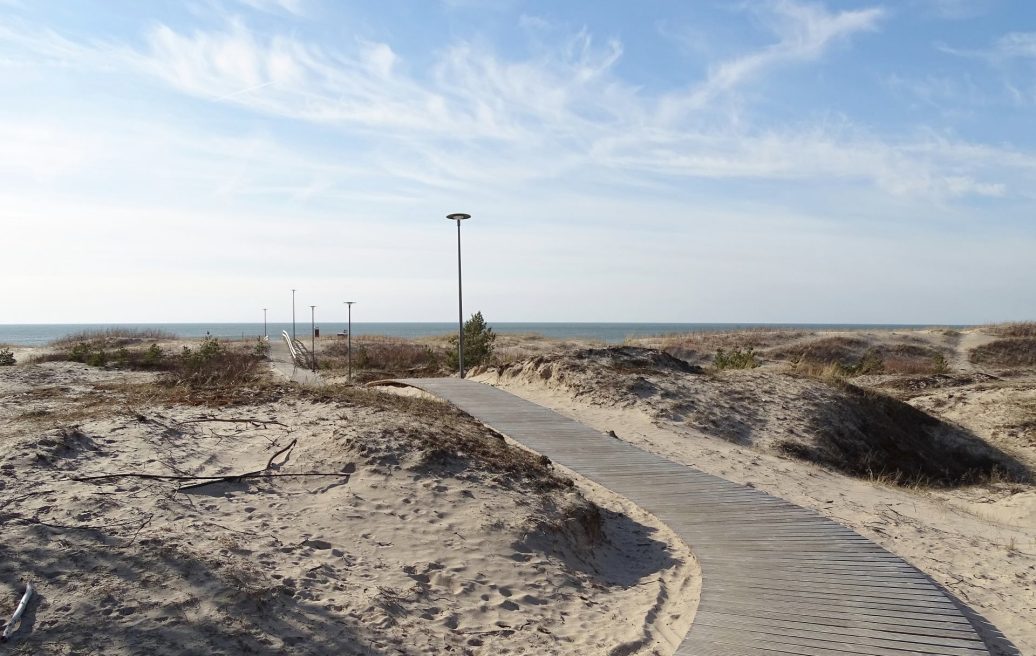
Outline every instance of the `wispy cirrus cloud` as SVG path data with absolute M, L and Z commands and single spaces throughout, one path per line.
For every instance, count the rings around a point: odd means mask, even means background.
M 256 10 L 271 13 L 286 13 L 300 16 L 304 14 L 305 0 L 236 0 L 237 2 Z
M 756 11 L 762 22 L 768 26 L 777 37 L 776 42 L 760 50 L 714 64 L 703 82 L 684 92 L 672 95 L 665 100 L 663 112 L 669 116 L 704 108 L 718 97 L 735 89 L 760 75 L 766 70 L 793 62 L 817 59 L 832 45 L 857 33 L 875 30 L 887 12 L 878 7 L 832 13 L 822 6 L 782 0 L 760 6 Z
M 818 181 L 870 184 L 888 194 L 932 198 L 971 196 L 1001 197 L 1020 190 L 1020 179 L 1032 171 L 1032 157 L 1003 148 L 985 147 L 978 158 L 972 149 L 965 159 L 949 139 L 926 133 L 881 138 L 855 126 L 848 119 L 788 126 L 727 125 L 695 120 L 696 111 L 741 86 L 771 66 L 819 58 L 834 42 L 875 28 L 884 15 L 879 8 L 831 13 L 820 6 L 775 2 L 766 16 L 779 39 L 773 46 L 716 64 L 706 78 L 684 92 L 647 95 L 615 73 L 625 47 L 615 38 L 598 43 L 585 28 L 557 41 L 553 48 L 525 58 L 508 58 L 473 42 L 455 40 L 422 69 L 385 43 L 356 40 L 348 50 L 329 50 L 288 34 L 260 35 L 236 19 L 221 28 L 186 32 L 161 24 L 149 30 L 142 48 L 110 43 L 78 43 L 51 31 L 19 35 L 17 45 L 58 60 L 121 68 L 157 80 L 176 91 L 209 102 L 327 127 L 340 132 L 377 135 L 380 146 L 370 160 L 390 175 L 436 188 L 477 188 L 490 184 L 518 186 L 529 181 L 562 178 L 589 181 L 596 175 L 669 176 L 675 178 Z

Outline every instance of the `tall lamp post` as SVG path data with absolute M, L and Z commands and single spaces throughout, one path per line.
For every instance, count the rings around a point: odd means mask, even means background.
M 296 339 L 296 323 L 295 300 L 295 295 L 296 289 L 292 289 L 292 340 Z
M 348 360 L 348 372 L 347 381 L 351 382 L 351 333 L 352 335 L 351 326 L 351 307 L 356 301 L 346 301 L 345 303 L 348 307 L 348 321 L 347 336 L 348 344 L 347 342 Z
M 311 309 L 311 357 L 312 371 L 316 371 L 315 341 L 315 305 L 310 305 Z
M 264 316 L 264 335 L 268 340 L 267 318 L 267 312 L 268 308 L 263 308 Z
M 458 270 L 458 305 L 459 327 L 458 355 L 459 373 L 459 378 L 464 379 L 463 338 L 463 320 L 462 297 L 461 252 L 461 222 L 472 217 L 468 214 L 464 213 L 454 213 L 446 216 L 447 219 L 456 221 L 457 229 L 457 248 Z

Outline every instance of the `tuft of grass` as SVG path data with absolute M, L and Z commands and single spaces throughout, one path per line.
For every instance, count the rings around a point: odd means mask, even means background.
M 793 370 L 816 378 L 831 379 L 873 374 L 933 374 L 947 372 L 948 365 L 943 353 L 926 345 L 903 343 L 870 347 L 866 342 L 857 338 L 831 337 L 771 354 L 780 357 L 793 357 Z
M 1025 322 L 1015 322 L 996 324 L 983 328 L 984 332 L 1001 337 L 1021 337 L 1036 338 L 1036 321 L 1027 321 Z
M 365 336 L 361 339 L 354 338 L 352 362 L 355 379 L 361 382 L 398 377 L 427 377 L 445 374 L 446 353 L 444 349 L 388 337 L 376 336 Z M 346 369 L 348 360 L 348 344 L 343 340 L 334 343 L 324 348 L 318 358 L 321 368 L 335 370 Z
M 1036 366 L 1036 337 L 1012 337 L 999 339 L 972 349 L 969 355 L 970 361 L 975 364 L 1004 367 L 1025 367 Z
M 12 366 L 16 364 L 16 359 L 11 349 L 4 347 L 0 349 L 0 366 Z
M 869 346 L 869 342 L 856 337 L 832 336 L 778 348 L 768 353 L 771 357 L 790 360 L 797 363 L 807 362 L 824 365 L 829 364 L 837 364 L 847 367 L 855 366 L 861 361 Z
M 750 347 L 744 350 L 737 348 L 727 351 L 721 348 L 717 350 L 716 354 L 713 361 L 713 366 L 717 369 L 748 369 L 758 367 L 759 363 L 756 358 L 754 348 Z

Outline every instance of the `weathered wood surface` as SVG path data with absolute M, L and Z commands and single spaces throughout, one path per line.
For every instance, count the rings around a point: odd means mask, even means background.
M 385 381 L 422 389 L 451 403 L 497 431 L 625 497 L 659 518 L 691 546 L 700 563 L 703 579 L 700 604 L 689 632 L 676 654 L 681 655 L 766 656 L 866 654 L 876 656 L 934 655 L 989 655 L 988 650 L 955 603 L 917 569 L 849 529 L 794 504 L 651 454 L 492 386 L 452 378 Z

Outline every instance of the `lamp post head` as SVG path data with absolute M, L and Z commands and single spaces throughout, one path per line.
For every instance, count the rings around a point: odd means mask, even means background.
M 454 220 L 458 221 L 469 219 L 471 218 L 471 215 L 464 213 L 455 213 L 445 216 L 449 220 Z

